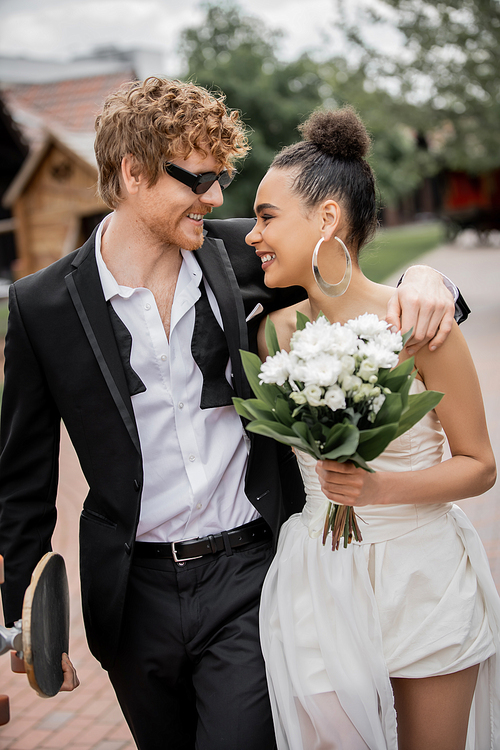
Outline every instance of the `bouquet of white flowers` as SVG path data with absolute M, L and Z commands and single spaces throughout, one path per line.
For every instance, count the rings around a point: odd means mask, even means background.
M 274 324 L 268 319 L 266 325 L 266 342 L 270 354 L 264 363 L 253 353 L 241 351 L 242 362 L 255 399 L 233 398 L 236 411 L 249 421 L 248 430 L 297 448 L 319 459 L 334 459 L 340 462 L 350 461 L 368 471 L 373 471 L 366 463 L 382 453 L 390 442 L 405 432 L 439 403 L 443 394 L 432 391 L 409 395 L 410 387 L 416 375 L 413 356 L 398 365 L 398 355 L 411 332 L 404 336 L 390 331 L 387 323 L 373 314 L 365 314 L 344 324 L 330 322 L 321 314 L 315 322 L 297 312 L 297 329 L 290 342 L 290 352 L 280 351 Z M 353 507 L 331 503 L 324 524 L 323 544 L 332 529 L 332 549 L 337 549 L 343 536 L 345 547 L 353 538 L 362 541 Z

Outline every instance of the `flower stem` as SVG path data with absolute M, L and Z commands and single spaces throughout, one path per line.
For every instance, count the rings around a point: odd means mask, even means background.
M 350 506 L 331 504 L 327 511 L 323 531 L 323 544 L 324 546 L 330 529 L 332 533 L 332 551 L 339 550 L 340 540 L 343 537 L 345 549 L 349 545 L 353 538 L 358 542 L 362 541 L 362 536 L 358 524 L 354 508 Z

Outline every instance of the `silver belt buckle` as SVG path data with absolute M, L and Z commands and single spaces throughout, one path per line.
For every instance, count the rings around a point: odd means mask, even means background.
M 186 539 L 180 540 L 175 541 L 177 542 L 171 542 L 171 547 L 173 558 L 175 563 L 180 564 L 197 559 L 201 559 L 202 555 L 190 558 L 178 559 L 176 551 L 175 546 L 178 543 L 195 540 L 199 538 L 197 537 L 193 538 Z

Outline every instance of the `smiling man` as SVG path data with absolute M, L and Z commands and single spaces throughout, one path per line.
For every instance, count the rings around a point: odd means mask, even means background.
M 2 418 L 2 453 L 0 461 L 0 552 L 5 558 L 7 582 L 2 588 L 6 622 L 20 618 L 23 595 L 37 561 L 50 549 L 56 514 L 60 420 L 65 423 L 90 488 L 81 513 L 80 552 L 83 611 L 90 648 L 107 671 L 140 750 L 270 750 L 275 743 L 258 636 L 258 606 L 261 587 L 282 521 L 303 507 L 303 491 L 294 457 L 287 447 L 256 435 L 247 436 L 232 404 L 232 396 L 250 397 L 238 350 L 254 347 L 261 314 L 298 302 L 297 291 L 266 289 L 259 258 L 244 244 L 253 220 L 203 221 L 221 201 L 234 173 L 234 161 L 248 151 L 245 133 L 237 113 L 228 110 L 221 99 L 190 83 L 153 78 L 127 85 L 108 98 L 96 123 L 96 153 L 99 170 L 99 192 L 112 211 L 82 247 L 41 272 L 16 282 L 11 289 Z M 438 305 L 424 305 L 432 336 L 444 312 L 442 331 L 451 325 L 454 303 L 436 273 L 423 271 L 419 284 Z M 420 311 L 410 282 L 410 309 L 416 322 Z

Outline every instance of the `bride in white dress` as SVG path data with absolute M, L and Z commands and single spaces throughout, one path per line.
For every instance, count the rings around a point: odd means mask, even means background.
M 437 408 L 395 442 L 372 464 L 376 474 L 328 460 L 319 464 L 306 454 L 297 454 L 308 498 L 302 514 L 291 517 L 281 529 L 277 552 L 263 587 L 260 618 L 261 636 L 279 750 L 498 750 L 500 746 L 500 672 L 497 668 L 500 626 L 500 602 L 478 534 L 454 501 L 484 492 L 495 482 L 495 463 L 489 442 L 477 376 L 465 343 L 456 324 L 442 348 L 422 347 L 416 353 L 417 378 L 413 390 L 434 389 L 446 394 Z M 383 317 L 392 290 L 365 279 L 357 262 L 359 250 L 371 236 L 376 220 L 373 176 L 365 158 L 369 143 L 365 129 L 351 109 L 314 114 L 303 127 L 304 141 L 279 153 L 260 185 L 255 202 L 257 223 L 246 239 L 261 258 L 268 287 L 300 285 L 308 291 L 308 301 L 272 314 L 282 348 L 288 349 L 298 309 L 314 320 L 321 311 L 332 321 L 345 322 L 368 311 Z M 334 551 L 322 542 L 322 528 L 329 500 L 355 506 L 363 539 Z M 323 282 L 341 278 L 346 266 L 345 243 L 353 260 L 350 285 Z M 319 280 L 311 265 L 312 250 L 322 238 Z M 445 433 L 453 457 L 442 462 Z M 268 354 L 262 330 L 259 345 L 262 358 Z

